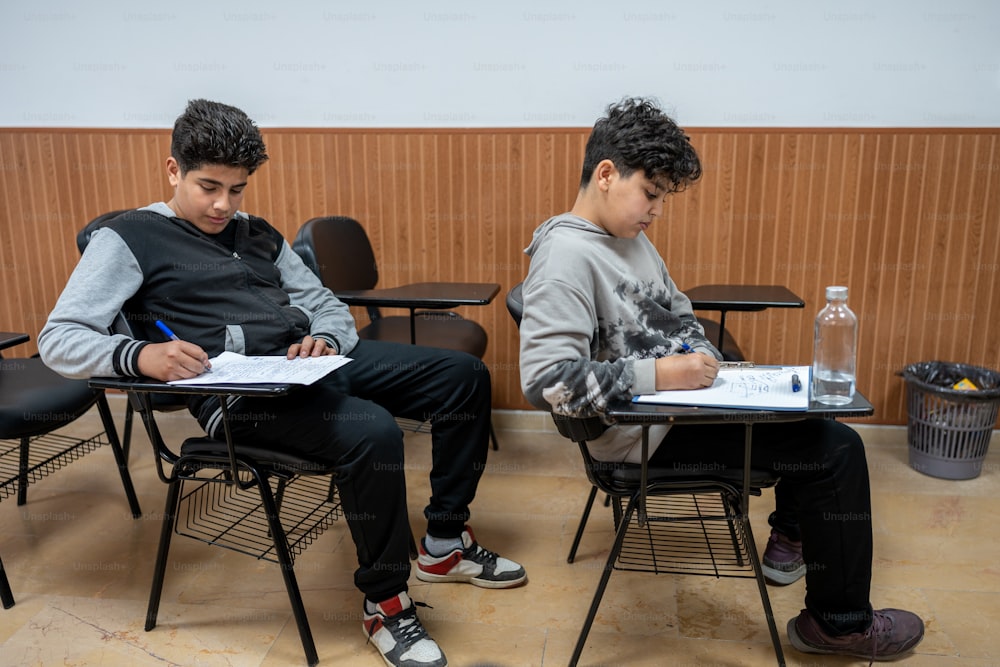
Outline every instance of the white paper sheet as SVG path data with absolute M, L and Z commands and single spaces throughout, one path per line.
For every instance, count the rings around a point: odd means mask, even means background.
M 747 368 L 721 368 L 713 385 L 704 389 L 660 391 L 654 394 L 635 396 L 633 402 L 708 407 L 772 410 L 803 411 L 808 409 L 810 390 L 810 366 L 758 366 Z M 801 388 L 794 392 L 792 379 L 794 375 L 798 376 Z
M 224 352 L 211 360 L 211 371 L 193 378 L 168 382 L 173 385 L 257 384 L 311 384 L 351 361 L 349 357 L 340 355 L 287 359 L 283 356 L 246 356 L 230 352 Z

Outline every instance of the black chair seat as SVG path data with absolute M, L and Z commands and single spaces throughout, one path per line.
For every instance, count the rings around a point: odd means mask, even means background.
M 466 320 L 444 311 L 439 312 L 419 312 L 415 317 L 415 342 L 419 345 L 467 352 L 481 359 L 485 353 L 488 342 L 487 335 L 481 326 L 474 321 Z M 410 320 L 405 316 L 389 316 L 376 319 L 370 324 L 359 331 L 359 336 L 364 339 L 389 341 L 405 344 L 411 344 Z
M 98 399 L 99 392 L 89 387 L 87 380 L 68 380 L 46 367 L 39 358 L 0 359 L 4 372 L 0 374 L 0 439 L 14 439 L 39 435 L 47 433 L 70 423 L 88 411 Z
M 265 466 L 276 473 L 311 475 L 328 475 L 334 473 L 333 465 L 310 460 L 291 452 L 240 444 L 235 444 L 236 456 L 246 456 L 256 464 Z M 181 456 L 202 457 L 218 457 L 224 460 L 228 459 L 229 454 L 226 442 L 208 437 L 195 437 L 185 440 L 180 449 Z

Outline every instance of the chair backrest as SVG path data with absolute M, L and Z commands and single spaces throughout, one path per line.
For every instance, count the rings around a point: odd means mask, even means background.
M 506 296 L 506 306 L 517 327 L 519 327 L 523 316 L 523 296 L 522 294 L 523 282 L 519 282 L 510 289 Z
M 300 228 L 292 245 L 295 252 L 301 256 L 304 262 L 320 279 L 323 284 L 334 292 L 356 290 L 374 289 L 378 281 L 377 265 L 372 247 L 364 229 L 357 220 L 344 216 L 327 216 L 310 219 Z
M 85 225 L 78 233 L 76 239 L 78 250 L 82 254 L 89 243 L 92 235 L 95 230 L 103 226 L 108 222 L 118 216 L 133 209 L 122 209 L 109 212 L 98 216 Z
M 551 415 L 559 433 L 563 436 L 585 447 L 584 443 L 600 436 L 608 427 L 599 417 L 577 418 L 560 415 L 553 413 Z M 510 289 L 506 296 L 506 303 L 507 309 L 517 326 L 520 326 L 523 314 L 523 299 L 522 290 L 523 282 L 519 282 Z

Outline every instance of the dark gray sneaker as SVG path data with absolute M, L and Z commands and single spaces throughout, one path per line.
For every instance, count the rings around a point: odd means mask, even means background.
M 773 528 L 769 537 L 767 546 L 761 559 L 763 575 L 769 583 L 777 585 L 787 585 L 793 583 L 806 574 L 807 566 L 803 558 L 801 541 L 793 540 Z
M 866 658 L 872 661 L 889 661 L 899 659 L 912 650 L 923 639 L 924 623 L 918 616 L 905 610 L 887 608 L 873 611 L 873 624 L 867 631 L 843 635 L 829 635 L 821 627 L 810 611 L 802 610 L 799 616 L 790 620 L 787 626 L 787 633 L 791 643 L 797 650 L 806 653 L 835 654 Z

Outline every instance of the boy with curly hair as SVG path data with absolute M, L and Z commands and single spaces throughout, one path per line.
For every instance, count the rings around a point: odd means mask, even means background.
M 571 417 L 601 416 L 610 402 L 660 390 L 695 389 L 712 385 L 722 356 L 705 337 L 686 296 L 676 287 L 659 253 L 644 233 L 661 216 L 665 196 L 682 190 L 701 176 L 699 157 L 682 129 L 651 100 L 631 98 L 609 107 L 607 115 L 598 120 L 587 143 L 579 192 L 572 209 L 541 224 L 525 252 L 532 258 L 523 289 L 520 356 L 522 389 L 530 402 L 538 408 Z M 809 419 L 797 422 L 757 424 L 755 430 L 752 466 L 781 474 L 776 515 L 791 518 L 800 531 L 807 589 L 804 610 L 786 626 L 790 641 L 799 651 L 848 655 L 887 661 L 908 653 L 923 638 L 923 621 L 911 612 L 895 609 L 873 610 L 869 600 L 872 554 L 870 490 L 863 443 L 855 431 L 831 419 Z M 744 431 L 740 424 L 655 426 L 650 428 L 650 466 L 696 468 L 743 467 Z M 640 462 L 640 426 L 610 425 L 602 435 L 587 444 L 598 462 Z

